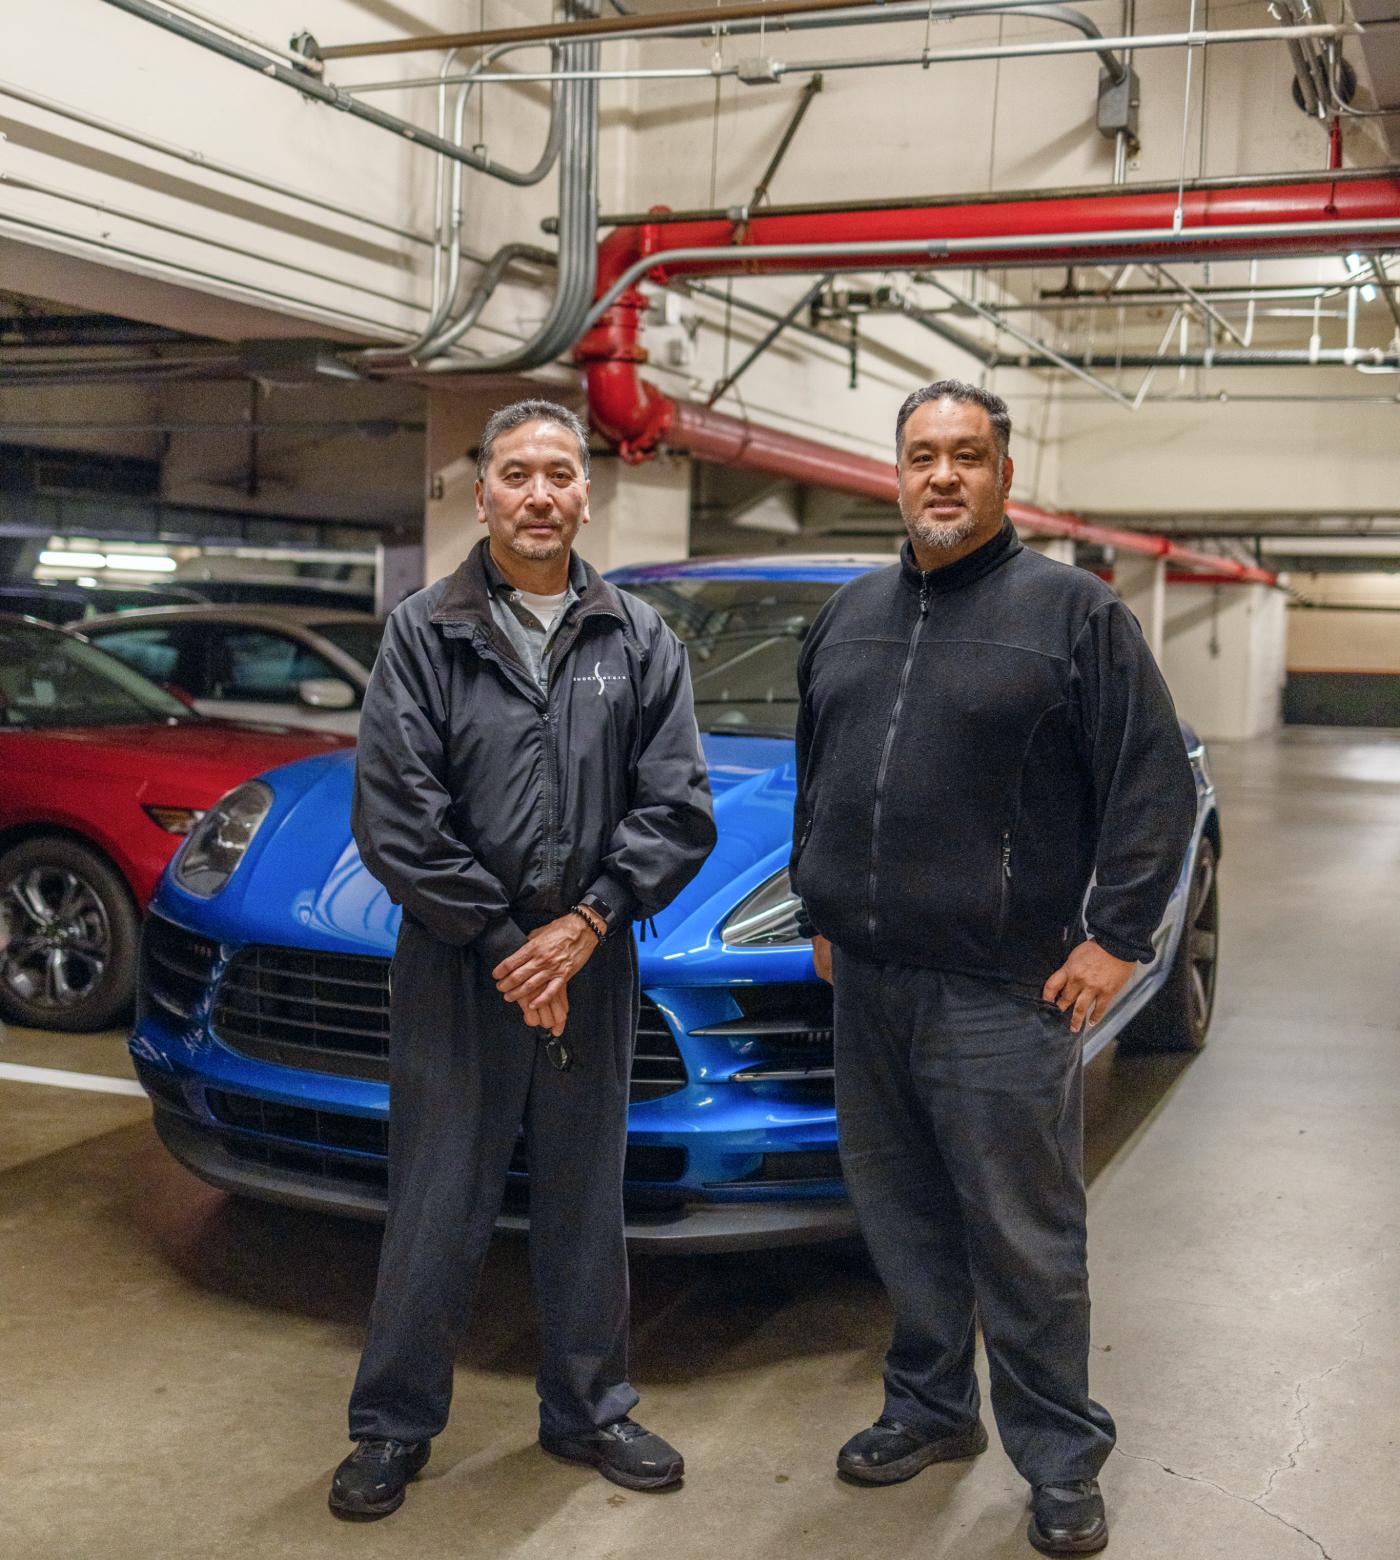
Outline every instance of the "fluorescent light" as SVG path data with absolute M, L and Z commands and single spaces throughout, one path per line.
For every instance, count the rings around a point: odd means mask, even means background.
M 100 568 L 106 566 L 107 558 L 101 553 L 60 550 L 45 550 L 40 553 L 39 560 L 41 564 L 53 567 L 66 567 L 87 569 Z
M 1365 262 L 1362 256 L 1358 253 L 1351 253 L 1346 258 L 1346 262 L 1349 272 L 1354 273 L 1361 271 L 1365 267 Z
M 173 572 L 178 566 L 175 559 L 163 555 L 107 554 L 105 558 L 105 565 L 108 569 L 128 571 L 163 572 Z
M 96 587 L 98 583 L 97 579 L 92 576 L 80 576 L 75 583 L 81 587 Z
M 1365 284 L 1360 289 L 1360 293 L 1362 300 L 1368 303 L 1375 301 L 1378 295 L 1376 287 L 1371 284 Z

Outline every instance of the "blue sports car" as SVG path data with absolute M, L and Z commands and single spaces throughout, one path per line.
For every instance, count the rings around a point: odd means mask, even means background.
M 795 665 L 803 636 L 823 602 L 845 582 L 888 558 L 698 560 L 615 572 L 610 579 L 652 603 L 686 644 L 714 794 L 718 844 L 700 874 L 666 912 L 637 930 L 643 993 L 633 1069 L 625 1192 L 630 1240 L 673 1247 L 727 1249 L 829 1238 L 855 1229 L 838 1162 L 833 1090 L 831 998 L 798 931 L 787 875 L 794 782 Z M 138 1016 L 130 1045 L 164 1145 L 197 1175 L 235 1193 L 369 1217 L 382 1216 L 386 1192 L 388 970 L 400 913 L 362 865 L 349 832 L 353 753 L 300 760 L 234 790 L 197 827 L 162 880 L 144 931 Z M 1218 814 L 1203 747 L 1188 731 L 1199 806 L 1192 845 L 1156 941 L 1158 951 L 1085 1044 L 1086 1059 L 1120 1036 L 1124 1047 L 1196 1050 L 1205 1040 L 1213 1003 L 1217 940 Z M 527 1217 L 528 1174 L 521 1148 L 502 1224 L 521 1225 Z

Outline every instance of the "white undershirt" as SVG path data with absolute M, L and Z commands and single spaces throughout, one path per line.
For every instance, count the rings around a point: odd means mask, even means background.
M 543 595 L 521 590 L 516 590 L 515 599 L 530 612 L 540 623 L 547 634 L 563 608 L 568 592 L 567 586 L 564 591 L 553 595 Z

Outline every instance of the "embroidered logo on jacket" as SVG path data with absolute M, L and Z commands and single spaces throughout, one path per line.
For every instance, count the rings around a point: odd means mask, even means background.
M 625 675 L 617 674 L 605 674 L 601 672 L 601 661 L 595 663 L 595 668 L 591 674 L 577 676 L 572 679 L 575 684 L 596 682 L 597 686 L 598 696 L 602 697 L 605 692 L 605 683 L 610 682 L 625 682 L 629 680 Z

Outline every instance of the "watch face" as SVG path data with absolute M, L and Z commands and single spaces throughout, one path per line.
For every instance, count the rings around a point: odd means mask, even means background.
M 581 902 L 584 907 L 593 910 L 602 917 L 607 925 L 611 926 L 614 918 L 614 914 L 610 906 L 599 896 L 595 893 L 589 893 Z

